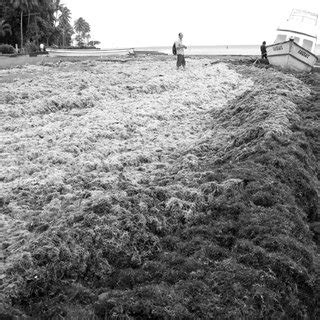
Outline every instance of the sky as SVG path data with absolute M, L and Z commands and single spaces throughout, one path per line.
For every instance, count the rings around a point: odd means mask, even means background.
M 179 32 L 183 32 L 185 45 L 250 45 L 259 44 L 264 40 L 271 44 L 275 39 L 275 31 L 281 21 L 287 18 L 293 8 L 308 10 L 319 14 L 318 29 L 318 44 L 320 40 L 320 0 L 269 0 L 265 1 L 249 0 L 92 0 L 88 1 L 82 0 L 61 0 L 72 12 L 72 23 L 81 16 L 91 25 L 91 40 L 97 40 L 101 42 L 100 48 L 120 48 L 154 46 L 171 46 L 176 39 Z

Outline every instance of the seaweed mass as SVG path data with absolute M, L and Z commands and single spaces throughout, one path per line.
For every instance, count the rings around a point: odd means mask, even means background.
M 320 74 L 302 75 L 282 72 L 273 68 L 259 68 L 244 63 L 222 62 L 216 63 L 210 59 L 190 59 L 187 72 L 173 72 L 170 58 L 135 58 L 125 63 L 95 61 L 49 63 L 42 66 L 29 66 L 0 71 L 2 86 L 0 96 L 2 169 L 0 176 L 2 187 L 0 198 L 4 262 L 1 266 L 0 298 L 0 315 L 13 319 L 316 319 L 320 317 L 319 201 L 320 111 Z

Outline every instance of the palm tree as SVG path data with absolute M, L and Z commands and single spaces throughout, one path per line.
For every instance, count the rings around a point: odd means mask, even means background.
M 23 47 L 23 14 L 28 10 L 29 6 L 29 1 L 27 0 L 10 0 L 10 4 L 16 9 L 20 9 L 20 23 L 21 41 L 21 50 Z
M 27 37 L 31 37 L 34 39 L 38 39 L 42 42 L 47 43 L 47 45 L 55 40 L 55 34 L 60 35 L 62 40 L 62 31 L 57 30 L 57 25 L 58 23 L 56 15 L 57 7 L 61 6 L 60 0 L 0 0 L 0 20 L 5 19 L 7 23 L 10 23 L 12 31 L 12 35 L 11 42 L 19 42 L 19 46 L 24 47 Z M 69 39 L 69 32 L 66 31 L 66 39 Z
M 53 0 L 51 4 L 51 9 L 53 13 L 54 21 L 55 26 L 57 27 L 59 23 L 59 18 L 61 14 L 63 6 L 60 2 L 60 0 Z
M 85 25 L 86 21 L 81 17 L 77 19 L 74 24 L 75 31 L 80 34 L 81 33 L 82 33 L 85 27 Z
M 23 46 L 23 14 L 27 12 L 28 17 L 28 21 L 27 28 L 29 28 L 30 20 L 30 9 L 36 8 L 41 4 L 43 4 L 47 2 L 43 0 L 10 0 L 10 4 L 12 5 L 14 9 L 20 9 L 20 22 L 21 42 L 21 49 Z
M 85 21 L 81 16 L 79 19 L 75 21 L 74 28 L 77 33 L 78 33 L 76 38 L 79 43 L 82 42 L 83 42 L 84 39 L 89 37 L 90 27 L 89 23 Z
M 45 10 L 46 11 L 50 10 L 49 9 L 50 3 L 46 0 L 29 0 L 28 15 L 28 19 L 27 30 L 29 34 L 33 37 L 35 36 L 36 41 L 38 42 L 39 38 L 39 29 L 38 22 L 41 21 L 41 11 Z M 29 30 L 30 26 L 30 17 L 33 16 L 33 22 L 31 25 L 33 29 L 33 35 L 31 30 Z M 31 9 L 36 12 L 31 13 Z
M 12 35 L 12 32 L 10 24 L 5 22 L 5 20 L 0 20 L 0 37 L 5 37 L 6 35 L 7 34 Z
M 39 5 L 40 1 L 38 0 L 29 0 L 28 2 L 28 6 L 27 10 L 28 12 L 28 16 L 27 29 L 29 29 L 30 23 L 31 11 L 29 10 L 39 7 Z
M 71 12 L 70 9 L 69 9 L 65 6 L 64 5 L 61 9 L 61 14 L 59 18 L 59 25 L 63 26 L 68 24 L 69 23 L 70 23 L 71 16 Z
M 49 46 L 49 42 L 56 32 L 56 27 L 58 23 L 57 20 L 57 13 L 59 10 L 60 4 L 60 0 L 37 0 L 38 4 L 37 9 L 38 13 L 35 17 L 35 22 L 37 26 L 36 31 L 39 29 L 42 39 L 46 41 L 47 46 Z
M 67 8 L 68 7 L 62 6 L 61 10 L 61 14 L 59 18 L 59 27 L 62 31 L 63 41 L 63 46 L 65 46 L 65 38 L 66 34 L 71 32 L 72 28 L 70 24 L 71 15 L 71 11 Z

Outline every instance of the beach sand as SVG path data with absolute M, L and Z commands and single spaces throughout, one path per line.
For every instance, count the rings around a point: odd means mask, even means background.
M 319 74 L 300 74 L 253 66 L 249 57 L 195 57 L 187 59 L 187 70 L 175 71 L 175 58 L 166 56 L 141 56 L 134 58 L 113 57 L 101 60 L 71 59 L 31 59 L 25 66 L 0 70 L 1 154 L 2 170 L 0 174 L 2 193 L 0 197 L 5 263 L 0 264 L 2 300 L 0 311 L 4 314 L 52 317 L 59 315 L 68 319 L 102 317 L 161 318 L 165 319 L 256 318 L 290 316 L 297 313 L 312 318 L 319 312 L 316 305 L 319 294 L 318 212 L 319 208 L 319 112 Z

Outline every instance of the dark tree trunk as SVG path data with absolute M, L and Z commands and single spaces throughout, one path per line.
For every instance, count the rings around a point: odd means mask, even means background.
M 30 22 L 30 12 L 28 9 L 28 15 L 27 28 L 27 32 L 29 30 Z
M 23 48 L 23 10 L 21 10 L 21 19 L 20 23 L 21 27 L 20 26 L 21 36 L 21 52 Z

